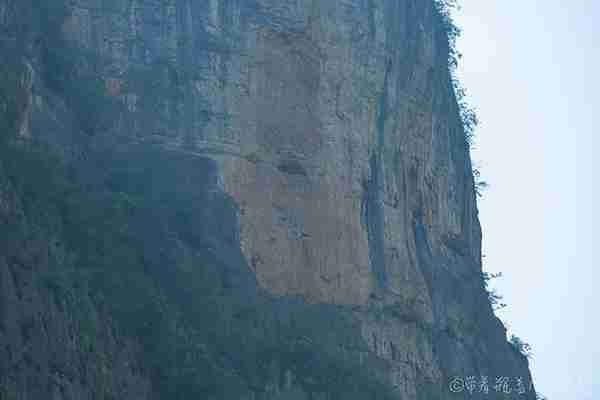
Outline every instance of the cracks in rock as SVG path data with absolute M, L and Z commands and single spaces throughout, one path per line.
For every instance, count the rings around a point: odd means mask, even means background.
M 382 90 L 377 101 L 377 108 L 376 129 L 377 141 L 369 160 L 370 168 L 370 178 L 363 180 L 363 196 L 361 208 L 367 229 L 370 263 L 375 276 L 376 290 L 378 292 L 385 289 L 387 281 L 384 248 L 384 214 L 382 193 L 384 189 L 383 162 L 383 155 L 385 135 L 385 123 L 387 118 L 388 96 L 388 84 L 392 63 L 389 59 L 386 64 L 383 86 Z

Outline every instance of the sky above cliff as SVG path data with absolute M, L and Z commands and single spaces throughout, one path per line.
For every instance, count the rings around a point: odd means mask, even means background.
M 463 55 L 459 76 L 467 90 L 470 103 L 477 108 L 481 122 L 472 156 L 484 179 L 490 184 L 479 204 L 484 238 L 484 265 L 488 271 L 505 273 L 494 284 L 509 306 L 498 314 L 515 334 L 533 346 L 534 357 L 530 363 L 537 389 L 551 400 L 566 399 L 591 400 L 600 398 L 600 300 L 592 293 L 600 275 L 594 269 L 594 237 L 599 220 L 593 201 L 598 198 L 598 163 L 592 159 L 598 148 L 598 139 L 592 137 L 598 128 L 598 117 L 593 112 L 600 110 L 600 54 L 597 49 L 600 42 L 600 3 L 592 0 L 513 0 L 495 1 L 461 0 L 461 10 L 454 12 L 456 23 L 464 31 L 457 47 Z

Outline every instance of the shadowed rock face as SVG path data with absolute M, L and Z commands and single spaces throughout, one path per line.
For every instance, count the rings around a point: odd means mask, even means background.
M 311 0 L 79 0 L 42 7 L 29 0 L 0 0 L 2 58 L 9 59 L 0 78 L 4 162 L 0 171 L 0 209 L 7 226 L 21 226 L 22 233 L 0 253 L 3 360 L 0 399 L 42 399 L 49 389 L 54 399 L 130 398 L 299 399 L 399 399 L 502 398 L 490 382 L 490 393 L 451 393 L 448 384 L 453 376 L 505 376 L 531 382 L 526 360 L 508 345 L 503 325 L 494 317 L 481 278 L 481 238 L 470 159 L 448 69 L 448 40 L 433 0 L 382 0 L 323 1 Z M 54 197 L 30 182 L 38 175 L 60 193 Z M 168 328 L 133 321 L 147 312 Z M 44 346 L 68 355 L 56 362 Z M 19 177 L 19 171 L 37 168 L 45 172 Z

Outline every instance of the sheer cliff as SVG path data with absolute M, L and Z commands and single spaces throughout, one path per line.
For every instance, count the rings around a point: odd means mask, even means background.
M 449 27 L 434 0 L 55 0 L 46 4 L 31 0 L 0 0 L 0 366 L 0 399 L 402 399 L 505 398 L 510 395 L 534 399 L 527 359 L 506 341 L 506 330 L 494 314 L 482 279 L 480 229 L 469 149 L 449 70 Z M 496 385 L 496 377 L 507 377 L 514 386 Z

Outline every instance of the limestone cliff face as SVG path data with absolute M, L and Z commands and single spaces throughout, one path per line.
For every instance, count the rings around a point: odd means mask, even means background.
M 447 40 L 436 19 L 433 2 L 332 2 L 302 1 L 142 2 L 130 1 L 102 7 L 103 2 L 77 2 L 63 27 L 66 35 L 98 53 L 105 65 L 100 69 L 108 91 L 129 106 L 127 134 L 137 140 L 152 140 L 172 150 L 208 154 L 219 162 L 224 190 L 240 205 L 240 232 L 243 251 L 263 287 L 276 294 L 301 294 L 312 301 L 363 305 L 376 287 L 397 295 L 417 299 L 427 313 L 431 311 L 422 270 L 418 267 L 412 223 L 417 219 L 434 250 L 447 253 L 445 239 L 459 239 L 474 262 L 478 263 L 479 234 L 469 161 L 447 73 Z M 156 83 L 179 93 L 151 91 Z M 147 70 L 156 72 L 143 81 L 140 72 Z
M 433 0 L 363 0 L 341 1 L 293 0 L 76 0 L 44 10 L 41 18 L 27 1 L 0 0 L 0 24 L 4 29 L 2 55 L 15 57 L 3 91 L 17 100 L 3 102 L 7 136 L 10 131 L 23 148 L 30 142 L 51 143 L 68 165 L 81 170 L 116 153 L 121 166 L 142 164 L 136 149 L 152 147 L 157 165 L 138 167 L 162 176 L 161 159 L 178 197 L 181 186 L 197 192 L 191 207 L 199 207 L 191 234 L 183 232 L 171 243 L 179 252 L 160 271 L 193 269 L 195 253 L 209 252 L 215 275 L 226 265 L 240 277 L 229 295 L 269 316 L 260 325 L 280 346 L 270 350 L 285 353 L 293 341 L 283 333 L 309 330 L 306 353 L 330 352 L 355 369 L 372 371 L 369 382 L 382 387 L 389 398 L 406 399 L 493 398 L 504 394 L 451 393 L 447 384 L 453 376 L 508 376 L 531 381 L 526 360 L 506 343 L 504 327 L 493 315 L 481 278 L 481 236 L 469 153 L 448 69 L 448 39 Z M 216 391 L 209 398 L 288 399 L 337 398 L 349 384 L 308 376 L 301 361 L 277 358 L 257 364 L 229 364 L 218 376 L 240 376 L 237 395 Z M 127 376 L 90 358 L 97 371 L 87 388 L 78 371 L 61 387 L 80 388 L 53 392 L 56 399 L 97 398 L 101 378 L 106 392 L 117 398 L 118 374 L 131 391 L 127 398 L 157 398 L 157 387 L 174 378 L 130 368 Z M 124 358 L 129 366 L 141 361 L 139 338 L 127 331 L 115 333 L 102 327 L 98 336 L 106 359 Z M 3 300 L 7 324 L 16 324 L 30 309 L 15 294 L 19 264 L 3 261 Z M 26 375 L 38 386 L 53 385 L 44 375 L 49 361 L 44 357 L 43 368 L 25 367 L 21 371 L 5 365 L 5 384 L 20 399 L 43 398 L 24 389 Z M 177 302 L 182 292 L 191 304 L 203 298 L 183 281 L 173 282 L 173 292 L 157 286 L 169 305 L 185 315 L 187 304 Z M 8 177 L 0 194 L 17 199 L 6 207 L 5 221 L 28 218 Z M 38 309 L 62 330 L 77 309 L 57 311 L 50 305 Z M 112 319 L 111 313 L 86 292 L 81 295 L 102 321 Z M 18 332 L 0 336 L 7 348 L 25 347 Z M 244 374 L 245 369 L 274 371 L 257 380 Z M 346 398 L 377 398 L 372 394 L 347 391 Z M 244 329 L 230 321 L 218 329 Z M 46 238 L 64 234 L 47 228 Z M 34 290 L 38 303 L 48 293 Z M 309 315 L 291 323 L 288 315 Z M 58 340 L 48 333 L 45 339 L 50 346 Z M 174 388 L 170 398 L 186 398 Z M 131 186 L 138 175 L 127 175 Z M 83 251 L 73 244 L 73 254 Z

